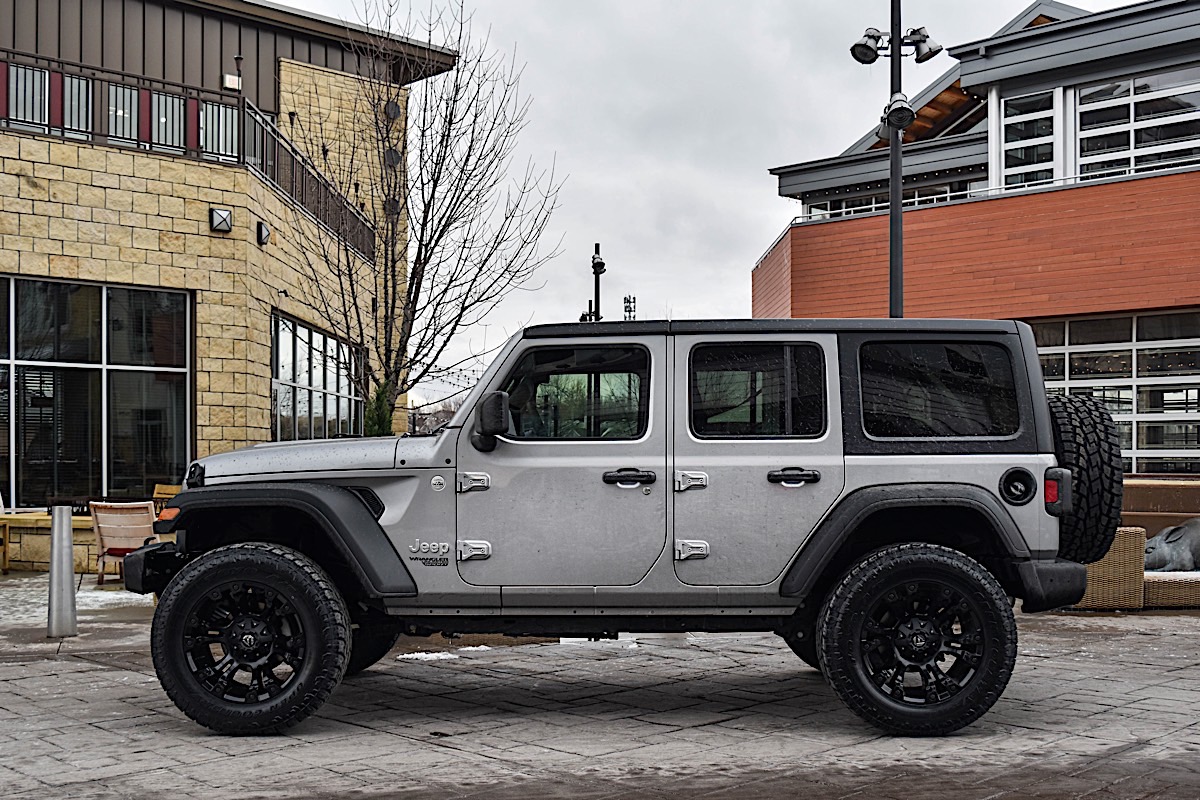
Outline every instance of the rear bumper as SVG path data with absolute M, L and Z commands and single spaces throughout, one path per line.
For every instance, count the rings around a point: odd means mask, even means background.
M 1087 580 L 1087 570 L 1085 565 L 1066 560 L 1056 559 L 1017 562 L 1017 572 L 1024 590 L 1022 597 L 1022 610 L 1026 612 L 1039 612 L 1074 605 L 1081 600 L 1086 590 Z

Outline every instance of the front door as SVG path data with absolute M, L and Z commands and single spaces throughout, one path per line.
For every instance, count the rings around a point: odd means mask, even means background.
M 470 584 L 508 587 L 577 587 L 634 585 L 647 573 L 666 546 L 666 512 L 671 483 L 666 472 L 666 336 L 526 340 L 509 356 L 490 390 L 507 391 L 513 422 L 508 435 L 500 436 L 494 450 L 484 453 L 471 443 L 468 429 L 461 433 L 457 451 L 460 488 L 457 511 L 461 577 Z
M 840 495 L 844 482 L 840 400 L 837 388 L 837 337 L 832 334 L 781 336 L 778 340 L 746 342 L 734 336 L 676 336 L 674 387 L 680 412 L 673 431 L 675 574 L 685 583 L 694 585 L 763 586 L 776 580 L 792 560 L 800 546 Z

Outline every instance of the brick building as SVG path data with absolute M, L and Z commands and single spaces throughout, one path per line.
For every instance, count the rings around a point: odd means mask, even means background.
M 1050 391 L 1093 395 L 1107 404 L 1121 428 L 1127 472 L 1200 474 L 1200 142 L 1200 1 L 1152 0 L 1095 14 L 1055 2 L 1036 2 L 992 37 L 949 49 L 957 64 L 913 99 L 919 118 L 906 134 L 904 176 L 905 314 L 917 317 L 1022 318 L 1034 324 Z M 888 309 L 888 149 L 871 132 L 837 157 L 774 169 L 781 195 L 802 202 L 802 212 L 774 242 L 753 271 L 753 314 L 757 317 L 887 316 Z
M 53 496 L 148 497 L 155 483 L 178 483 L 189 459 L 255 442 L 349 434 L 361 430 L 363 400 L 349 375 L 364 354 L 363 342 L 338 341 L 302 300 L 307 279 L 300 251 L 315 226 L 335 226 L 356 258 L 371 259 L 375 234 L 354 202 L 340 194 L 287 133 L 322 108 L 327 138 L 354 137 L 361 104 L 357 45 L 378 40 L 373 31 L 251 0 L 0 0 L 0 401 L 0 493 L 9 507 L 37 507 Z M 452 68 L 455 54 L 409 40 L 388 38 L 399 63 L 425 65 L 423 72 L 392 73 L 404 85 Z

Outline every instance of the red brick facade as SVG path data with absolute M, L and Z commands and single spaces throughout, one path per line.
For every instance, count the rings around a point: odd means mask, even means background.
M 1027 194 L 1010 195 L 956 205 L 932 206 L 905 212 L 905 315 L 913 317 L 1034 318 L 1200 306 L 1200 171 Z M 753 271 L 753 317 L 887 317 L 888 221 L 887 214 L 791 227 Z

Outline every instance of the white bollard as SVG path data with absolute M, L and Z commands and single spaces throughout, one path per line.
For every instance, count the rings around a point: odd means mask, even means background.
M 78 636 L 77 622 L 73 552 L 72 510 L 70 506 L 55 505 L 52 509 L 50 553 L 48 629 L 47 637 L 53 638 Z

